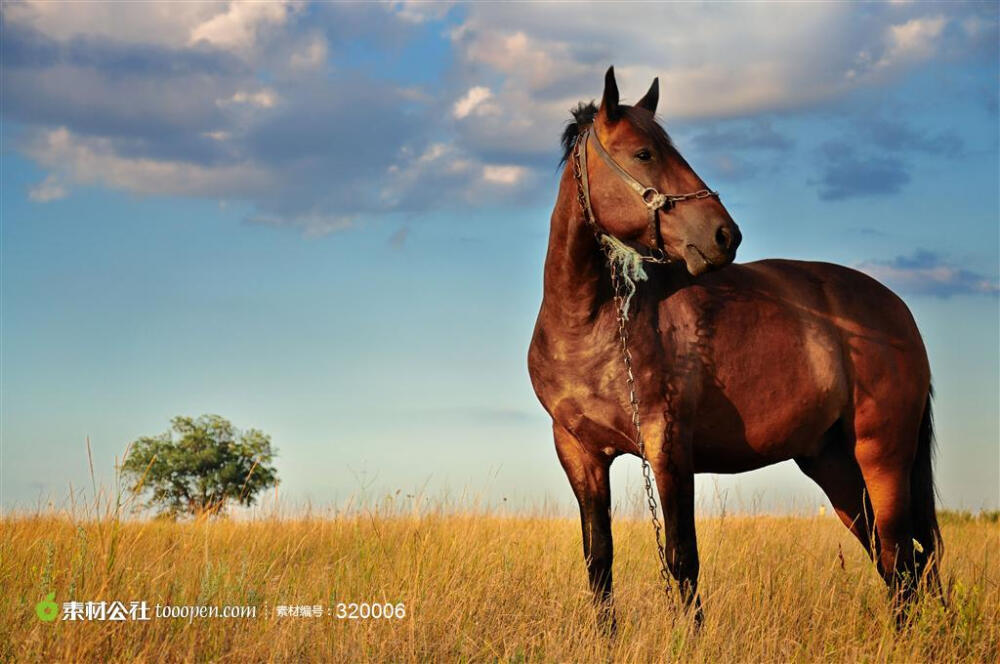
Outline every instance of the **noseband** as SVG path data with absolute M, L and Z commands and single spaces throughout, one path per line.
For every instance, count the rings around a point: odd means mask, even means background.
M 667 211 L 675 204 L 683 201 L 710 198 L 719 198 L 718 192 L 706 188 L 690 193 L 674 195 L 661 193 L 654 188 L 643 184 L 624 169 L 607 151 L 590 126 L 578 136 L 574 146 L 573 159 L 574 175 L 578 188 L 578 199 L 586 220 L 597 236 L 610 235 L 599 223 L 593 211 L 591 204 L 587 163 L 587 145 L 592 142 L 595 150 L 600 158 L 639 196 L 649 212 L 649 229 L 656 245 L 651 254 L 642 256 L 642 260 L 647 262 L 664 263 L 668 262 L 661 233 L 658 214 L 661 209 Z

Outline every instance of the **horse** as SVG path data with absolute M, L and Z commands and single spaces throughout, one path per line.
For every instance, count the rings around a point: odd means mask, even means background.
M 919 332 L 907 305 L 889 289 L 863 273 L 830 263 L 772 259 L 733 264 L 742 234 L 721 202 L 680 154 L 654 117 L 659 97 L 658 78 L 635 105 L 621 104 L 613 67 L 607 71 L 600 105 L 580 103 L 562 136 L 564 170 L 550 224 L 542 300 L 528 354 L 529 375 L 537 397 L 551 418 L 556 452 L 579 504 L 585 564 L 600 623 L 613 632 L 610 465 L 621 454 L 643 455 L 652 471 L 663 520 L 662 560 L 698 625 L 703 616 L 697 588 L 699 564 L 695 525 L 694 474 L 740 473 L 792 459 L 825 493 L 839 518 L 865 549 L 889 589 L 898 622 L 904 621 L 922 579 L 934 578 L 942 541 L 936 518 L 932 463 L 933 433 L 929 361 Z M 618 289 L 609 268 L 630 271 L 633 292 Z M 632 257 L 617 269 L 615 253 Z

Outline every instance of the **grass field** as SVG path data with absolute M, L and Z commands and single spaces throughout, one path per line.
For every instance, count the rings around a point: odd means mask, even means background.
M 706 622 L 697 635 L 659 589 L 649 523 L 617 517 L 615 576 L 620 631 L 614 642 L 599 636 L 586 590 L 578 521 L 561 516 L 518 516 L 490 509 L 473 514 L 433 508 L 407 514 L 385 509 L 337 515 L 184 522 L 92 520 L 42 515 L 4 517 L 0 539 L 0 660 L 33 662 L 136 661 L 588 661 L 997 661 L 1000 643 L 1000 526 L 995 519 L 944 516 L 945 575 L 952 597 L 948 609 L 931 600 L 922 601 L 911 629 L 898 635 L 890 625 L 884 588 L 858 545 L 833 517 L 730 516 L 700 519 L 701 580 Z M 257 606 L 257 618 L 162 618 L 145 621 L 41 621 L 34 606 L 50 591 L 57 601 L 144 600 L 150 605 Z M 354 620 L 335 617 L 339 602 L 405 603 L 405 618 Z M 278 617 L 278 605 L 318 605 L 325 611 L 321 617 Z

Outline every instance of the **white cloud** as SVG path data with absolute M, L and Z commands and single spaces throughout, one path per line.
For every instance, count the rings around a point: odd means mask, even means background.
M 490 113 L 495 107 L 485 103 L 493 96 L 491 91 L 488 87 L 480 86 L 474 86 L 468 90 L 466 94 L 454 104 L 453 111 L 454 118 L 461 119 L 465 118 L 474 112 L 478 114 Z
M 880 42 L 859 51 L 853 64 L 844 75 L 851 84 L 878 83 L 882 81 L 886 75 L 931 58 L 937 53 L 948 20 L 943 16 L 939 15 L 931 17 L 917 17 L 898 24 L 892 24 L 885 28 Z M 872 53 L 881 54 L 876 58 Z
M 119 156 L 109 139 L 79 137 L 64 128 L 39 132 L 26 146 L 25 152 L 40 165 L 57 173 L 59 178 L 82 184 L 99 184 L 135 193 L 211 197 L 218 197 L 221 193 L 249 194 L 266 190 L 275 179 L 259 167 L 248 163 L 239 163 L 208 166 L 188 162 Z
M 946 24 L 946 19 L 942 16 L 915 18 L 898 25 L 893 25 L 888 28 L 886 37 L 887 49 L 877 66 L 884 67 L 910 62 L 924 60 L 932 56 L 937 48 L 937 42 Z
M 460 126 L 464 144 L 473 150 L 538 152 L 550 145 L 553 128 L 565 123 L 568 109 L 581 99 L 600 97 L 605 68 L 614 63 L 624 100 L 641 97 L 654 77 L 660 77 L 660 114 L 667 119 L 744 117 L 760 113 L 813 106 L 845 94 L 860 86 L 877 84 L 937 53 L 949 19 L 937 14 L 926 17 L 925 6 L 881 7 L 862 15 L 850 3 L 593 4 L 583 13 L 558 3 L 480 3 L 469 5 L 464 22 L 449 33 L 467 80 L 500 80 L 490 85 L 490 115 Z M 467 93 L 453 109 L 453 115 L 474 115 L 475 99 Z
M 420 0 L 403 0 L 391 2 L 389 6 L 396 16 L 405 21 L 416 24 L 421 24 L 431 20 L 440 20 L 449 12 L 455 3 L 448 1 L 440 0 L 433 2 L 428 2 Z
M 49 0 L 23 0 L 16 2 L 5 2 L 3 6 L 4 19 L 15 24 L 29 26 L 45 35 L 58 40 L 66 40 L 76 36 L 104 37 L 111 40 L 169 46 L 181 46 L 187 43 L 192 29 L 226 8 L 227 3 L 215 0 L 179 2 L 165 1 L 133 2 L 53 2 Z
M 502 28 L 497 29 L 477 30 L 473 39 L 463 39 L 473 23 L 467 23 L 452 34 L 464 45 L 464 56 L 469 62 L 489 65 L 494 70 L 527 78 L 532 88 L 539 88 L 562 76 L 570 75 L 579 68 L 572 58 L 572 51 L 566 43 L 545 41 L 531 37 L 523 30 L 508 31 Z
M 50 174 L 41 182 L 32 187 L 29 191 L 29 199 L 33 201 L 43 203 L 63 198 L 68 195 L 67 189 L 55 175 Z
M 849 7 L 835 3 L 816 5 L 639 5 L 601 4 L 589 6 L 587 12 L 574 12 L 559 4 L 504 5 L 494 3 L 470 5 L 468 19 L 451 35 L 464 61 L 506 75 L 505 88 L 496 93 L 505 113 L 511 109 L 506 96 L 514 90 L 525 90 L 536 102 L 580 96 L 580 90 L 593 89 L 592 95 L 599 96 L 603 72 L 609 64 L 619 64 L 618 72 L 636 88 L 634 92 L 623 90 L 624 97 L 638 98 L 655 75 L 660 76 L 664 112 L 670 116 L 728 115 L 802 103 L 836 92 L 828 84 L 840 78 L 837 63 L 844 64 L 844 45 L 836 33 L 847 30 L 853 18 Z
M 291 54 L 289 64 L 294 69 L 314 69 L 320 67 L 325 63 L 328 56 L 328 45 L 326 39 L 320 35 L 315 35 L 307 41 L 299 48 Z
M 214 131 L 203 132 L 202 135 L 217 141 L 224 141 L 229 140 L 232 136 L 231 132 L 218 130 Z
M 483 167 L 483 179 L 487 182 L 504 185 L 514 185 L 521 181 L 527 174 L 527 169 L 523 167 L 514 165 L 487 165 Z
M 459 200 L 480 203 L 484 200 L 501 200 L 504 193 L 509 194 L 511 188 L 523 184 L 531 169 L 515 164 L 489 164 L 482 161 L 453 143 L 432 143 L 418 153 L 407 147 L 402 150 L 396 163 L 388 168 L 386 184 L 382 191 L 382 200 L 392 206 L 403 200 L 432 202 L 435 197 L 451 201 Z
M 439 103 L 443 93 L 383 80 L 381 74 L 338 60 L 335 79 L 321 70 L 356 35 L 372 36 L 374 49 L 389 48 L 389 39 L 405 40 L 420 31 L 385 5 L 322 5 L 304 17 L 294 2 L 262 8 L 251 3 L 3 3 L 2 7 L 6 55 L 2 67 L 5 85 L 4 119 L 16 124 L 16 147 L 54 177 L 23 192 L 38 202 L 68 194 L 79 185 L 95 185 L 132 193 L 206 197 L 247 203 L 261 222 L 284 223 L 314 235 L 343 228 L 358 215 L 379 215 L 395 209 L 380 199 L 388 166 L 404 141 L 422 145 L 431 134 L 447 140 L 449 112 L 427 115 L 428 101 Z M 427 173 L 480 181 L 476 161 L 460 156 L 443 160 Z M 435 192 L 414 183 L 395 207 L 407 209 L 435 200 Z
M 474 152 L 550 154 L 554 131 L 566 122 L 568 109 L 582 99 L 600 98 L 605 68 L 614 63 L 624 100 L 635 99 L 643 94 L 654 77 L 660 76 L 661 114 L 669 119 L 737 116 L 813 103 L 841 92 L 847 85 L 842 74 L 852 63 L 838 34 L 851 30 L 852 10 L 842 4 L 778 5 L 596 4 L 579 13 L 557 3 L 516 4 L 485 3 L 469 5 L 465 21 L 450 34 L 462 69 L 480 80 L 499 77 L 499 85 L 491 85 L 490 113 L 477 116 L 477 122 L 460 124 L 463 144 Z M 455 116 L 467 109 L 456 105 Z
M 193 45 L 203 42 L 219 48 L 241 52 L 247 52 L 255 45 L 259 32 L 270 26 L 285 24 L 290 12 L 300 7 L 300 3 L 294 3 L 287 0 L 259 2 L 248 0 L 233 0 L 224 11 L 193 27 L 190 32 L 188 43 Z
M 2 5 L 5 33 L 16 56 L 3 64 L 7 96 L 4 116 L 22 124 L 29 152 L 54 177 L 32 188 L 35 201 L 63 194 L 76 183 L 97 183 L 130 191 L 244 199 L 257 208 L 263 223 L 285 220 L 310 232 L 341 228 L 351 216 L 369 214 L 524 197 L 543 186 L 534 174 L 550 173 L 557 136 L 577 101 L 600 97 L 605 67 L 615 63 L 624 100 L 636 100 L 656 75 L 661 81 L 661 115 L 670 120 L 739 117 L 816 105 L 861 86 L 880 84 L 930 57 L 963 57 L 974 41 L 979 54 L 989 54 L 996 23 L 993 14 L 937 6 L 929 16 L 925 3 L 896 7 L 873 5 L 862 11 L 846 3 L 792 4 L 593 4 L 584 13 L 560 3 L 474 3 L 451 15 L 462 23 L 443 36 L 451 45 L 447 75 L 401 81 L 375 64 L 350 62 L 341 49 L 359 34 L 376 50 L 399 49 L 410 58 L 413 35 L 441 34 L 438 21 L 451 9 L 444 3 L 327 4 L 305 13 L 300 2 L 233 2 L 55 3 L 26 0 Z M 739 160 L 725 154 L 717 168 L 733 176 L 743 169 Z
M 265 32 L 287 25 L 290 16 L 302 7 L 302 0 L 269 0 L 260 2 L 252 0 L 187 0 L 180 2 L 169 0 L 154 0 L 139 2 L 53 2 L 49 0 L 21 0 L 3 4 L 4 19 L 14 24 L 28 26 L 51 38 L 63 41 L 80 36 L 101 38 L 112 41 L 180 48 L 204 44 L 245 56 L 250 55 Z
M 1000 295 L 1000 286 L 994 278 L 951 264 L 941 255 L 925 250 L 918 250 L 908 256 L 898 256 L 888 261 L 867 261 L 856 266 L 862 271 L 905 294 L 928 295 L 945 298 L 955 295 L 984 295 L 995 296 Z
M 271 108 L 275 106 L 279 99 L 278 95 L 273 90 L 265 88 L 254 92 L 243 91 L 239 91 L 233 94 L 230 98 L 218 100 L 218 105 L 223 106 L 233 104 L 244 104 L 264 108 Z
M 434 161 L 448 153 L 450 149 L 448 145 L 441 143 L 433 143 L 422 153 L 418 159 L 418 163 L 424 163 Z

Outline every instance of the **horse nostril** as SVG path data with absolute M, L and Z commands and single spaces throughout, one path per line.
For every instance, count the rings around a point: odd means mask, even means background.
M 730 231 L 724 226 L 720 226 L 715 235 L 715 239 L 719 247 L 724 251 L 728 251 L 732 238 Z

